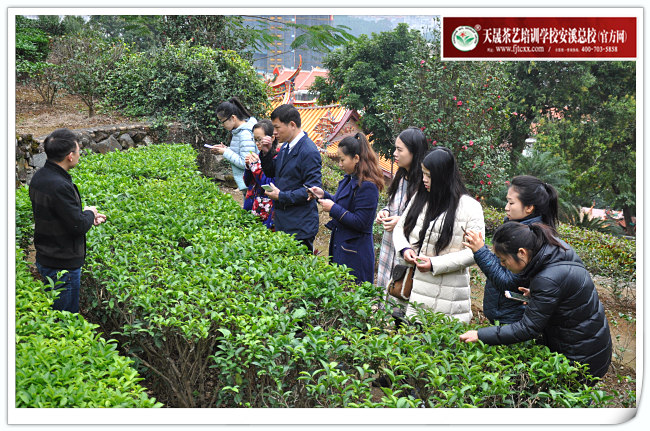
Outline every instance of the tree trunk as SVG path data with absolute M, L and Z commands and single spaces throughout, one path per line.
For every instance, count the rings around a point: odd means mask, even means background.
M 629 205 L 624 205 L 623 208 L 623 212 L 625 224 L 625 230 L 626 234 L 631 236 L 635 236 L 635 226 L 633 225 L 632 216 Z

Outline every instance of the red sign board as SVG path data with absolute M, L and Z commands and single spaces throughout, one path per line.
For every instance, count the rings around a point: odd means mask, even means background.
M 552 59 L 561 58 L 594 59 L 608 58 L 617 59 L 632 59 L 637 57 L 637 17 L 454 17 L 442 17 L 442 56 L 444 60 L 481 59 Z

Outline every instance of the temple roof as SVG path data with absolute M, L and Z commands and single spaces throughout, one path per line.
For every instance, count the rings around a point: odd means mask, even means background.
M 294 79 L 294 91 L 308 90 L 313 83 L 316 77 L 319 76 L 326 78 L 328 71 L 324 69 L 312 68 L 312 70 L 283 69 L 271 85 L 272 87 L 276 88 L 282 86 L 285 81 Z

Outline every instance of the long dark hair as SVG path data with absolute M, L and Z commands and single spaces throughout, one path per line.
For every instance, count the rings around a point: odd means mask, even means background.
M 234 114 L 239 120 L 244 121 L 252 116 L 248 110 L 244 106 L 240 100 L 236 97 L 232 97 L 227 101 L 221 103 L 217 106 L 216 113 L 219 118 L 224 120 L 229 118 Z
M 412 162 L 408 171 L 400 167 L 395 174 L 392 181 L 387 190 L 388 200 L 390 204 L 393 200 L 399 187 L 400 182 L 403 178 L 408 182 L 406 198 L 407 203 L 418 190 L 418 185 L 421 181 L 422 177 L 421 164 L 426 154 L 428 148 L 426 138 L 423 132 L 418 127 L 409 127 L 400 133 L 398 137 L 404 144 L 408 150 L 412 155 Z
M 518 198 L 524 206 L 534 205 L 534 210 L 533 214 L 542 218 L 542 222 L 555 229 L 558 218 L 558 196 L 557 192 L 553 186 L 544 182 L 533 176 L 523 175 L 514 177 L 511 182 L 511 186 L 518 195 Z
M 566 250 L 566 248 L 558 241 L 556 231 L 551 227 L 542 223 L 535 223 L 528 225 L 516 222 L 506 222 L 495 231 L 493 238 L 493 245 L 495 253 L 512 256 L 518 263 L 520 260 L 517 254 L 519 248 L 523 248 L 531 252 L 531 256 L 535 256 L 544 245 L 548 244 L 556 246 Z
M 364 181 L 369 181 L 375 184 L 381 192 L 384 186 L 383 175 L 379 163 L 377 155 L 370 146 L 366 137 L 363 133 L 358 133 L 353 136 L 349 136 L 343 139 L 339 142 L 338 147 L 344 154 L 353 158 L 355 155 L 359 155 L 359 161 L 355 167 L 355 173 L 360 184 Z
M 407 238 L 415 227 L 419 216 L 426 205 L 426 210 L 422 228 L 419 234 L 417 246 L 421 249 L 430 223 L 441 215 L 446 214 L 441 231 L 435 246 L 435 254 L 437 255 L 451 242 L 455 217 L 460 198 L 468 192 L 462 180 L 454 155 L 447 147 L 437 147 L 424 158 L 423 165 L 430 171 L 431 179 L 431 186 L 428 192 L 420 178 L 418 192 L 415 196 L 405 220 L 404 227 L 404 232 Z

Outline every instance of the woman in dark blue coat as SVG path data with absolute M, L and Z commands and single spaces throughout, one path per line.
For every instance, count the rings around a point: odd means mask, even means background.
M 377 155 L 371 148 L 365 136 L 358 132 L 354 137 L 346 137 L 338 145 L 339 165 L 346 174 L 340 182 L 334 196 L 317 187 L 309 188 L 310 192 L 316 197 L 324 210 L 329 212 L 332 219 L 325 226 L 332 230 L 328 252 L 333 262 L 350 267 L 358 283 L 373 282 L 375 256 L 372 232 L 378 201 L 379 191 L 385 186 Z
M 511 344 L 533 339 L 540 335 L 544 344 L 552 351 L 564 354 L 567 358 L 587 365 L 590 374 L 601 378 L 607 371 L 611 362 L 612 344 L 607 318 L 590 275 L 577 255 L 567 244 L 556 238 L 554 230 L 544 224 L 536 223 L 529 226 L 514 222 L 507 222 L 495 232 L 493 240 L 495 253 L 505 267 L 529 282 L 529 301 L 521 320 L 509 325 L 495 326 L 468 331 L 460 336 L 461 340 L 467 342 L 481 341 L 490 345 Z
M 505 297 L 505 291 L 516 291 L 523 283 L 519 276 L 501 266 L 499 260 L 484 244 L 482 237 L 476 233 L 476 240 L 466 244 L 474 253 L 474 260 L 486 276 L 486 282 L 483 301 L 483 312 L 492 324 L 509 324 L 519 321 L 524 313 L 525 307 L 521 302 Z M 558 216 L 558 196 L 554 187 L 533 176 L 514 176 L 507 193 L 505 211 L 507 216 L 503 222 L 514 221 L 528 225 L 541 222 L 555 229 Z

